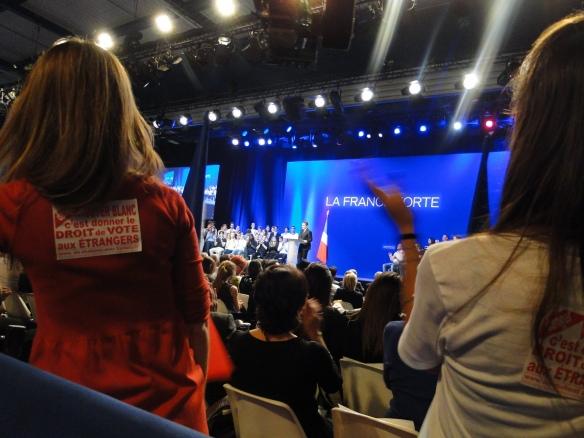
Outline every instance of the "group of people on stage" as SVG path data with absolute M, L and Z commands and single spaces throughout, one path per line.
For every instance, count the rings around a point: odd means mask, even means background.
M 217 230 L 214 221 L 208 221 L 202 235 L 203 245 L 203 252 L 220 255 L 224 254 L 243 255 L 246 259 L 263 258 L 274 259 L 283 263 L 287 260 L 289 253 L 289 240 L 299 240 L 298 260 L 306 260 L 312 241 L 312 232 L 308 227 L 308 221 L 302 222 L 301 231 L 298 235 L 294 225 L 287 227 L 280 233 L 278 227 L 274 225 L 258 226 L 253 221 L 244 233 L 239 225 L 235 226 L 232 221 L 228 227 L 225 223 Z

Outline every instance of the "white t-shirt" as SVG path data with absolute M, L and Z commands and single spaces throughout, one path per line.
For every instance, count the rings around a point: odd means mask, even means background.
M 570 362 L 572 372 L 580 370 L 583 378 L 571 384 L 571 390 L 580 391 L 580 399 L 559 396 L 524 383 L 531 356 L 531 328 L 534 309 L 538 304 L 547 273 L 547 250 L 544 245 L 533 241 L 524 241 L 516 259 L 488 290 L 471 304 L 456 312 L 496 276 L 517 243 L 519 237 L 510 235 L 502 236 L 481 235 L 431 246 L 425 254 L 418 268 L 413 313 L 399 342 L 399 355 L 406 364 L 417 369 L 430 369 L 441 365 L 441 374 L 434 398 L 420 432 L 420 437 L 584 437 L 584 323 L 584 303 L 580 278 L 575 278 L 574 291 L 565 304 L 574 316 L 570 331 L 562 332 L 566 337 L 579 338 L 582 362 Z M 568 351 L 560 352 L 562 359 L 568 358 Z M 565 377 L 565 372 L 560 372 L 558 383 Z

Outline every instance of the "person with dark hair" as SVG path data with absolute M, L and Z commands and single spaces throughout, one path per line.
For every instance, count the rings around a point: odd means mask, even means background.
M 333 287 L 336 286 L 340 286 L 340 282 L 336 280 L 336 277 L 338 269 L 336 266 L 329 266 L 328 268 L 331 274 Z
M 113 53 L 77 37 L 61 40 L 43 53 L 28 74 L 23 89 L 13 103 L 0 133 L 0 251 L 20 260 L 35 289 L 36 318 L 38 325 L 30 358 L 31 365 L 202 432 L 207 432 L 204 396 L 208 354 L 209 293 L 203 272 L 194 219 L 182 196 L 158 180 L 164 165 L 154 149 L 151 127 L 138 111 L 127 72 Z M 76 237 L 63 237 L 74 228 Z M 8 427 L 1 434 L 11 434 Z
M 405 207 L 401 193 L 374 188 L 401 233 L 406 259 L 402 308 L 409 318 L 398 346 L 399 355 L 406 364 L 417 369 L 440 369 L 440 377 L 433 400 L 420 431 L 420 437 L 494 436 L 584 437 L 584 397 L 582 364 L 581 351 L 584 314 L 584 180 L 582 172 L 584 165 L 584 13 L 577 13 L 551 25 L 535 42 L 513 82 L 512 110 L 514 125 L 510 145 L 510 158 L 503 189 L 500 216 L 491 231 L 433 246 L 427 250 L 418 268 L 412 212 Z
M 308 222 L 304 221 L 301 225 L 301 232 L 299 236 L 300 242 L 298 249 L 298 261 L 307 260 L 308 252 L 311 248 L 312 236 L 312 231 L 308 227 Z
M 383 330 L 388 322 L 400 320 L 400 282 L 399 275 L 395 273 L 383 273 L 377 277 L 369 287 L 367 293 L 367 297 L 360 311 L 349 320 L 346 335 L 343 346 L 344 355 L 362 362 L 373 363 L 381 363 L 383 359 Z
M 289 405 L 298 418 L 308 438 L 332 437 L 332 431 L 325 420 L 319 415 L 315 394 L 318 386 L 328 393 L 337 392 L 341 386 L 340 375 L 328 351 L 320 330 L 319 305 L 316 300 L 307 300 L 308 286 L 306 279 L 300 271 L 285 265 L 277 265 L 264 272 L 257 280 L 255 292 L 257 307 L 258 327 L 247 333 L 239 332 L 233 335 L 229 344 L 231 356 L 235 366 L 232 378 L 232 384 L 239 389 L 261 396 L 281 401 Z M 300 325 L 308 340 L 296 336 L 293 332 Z M 279 434 L 274 430 L 274 437 Z
M 253 260 L 249 262 L 247 269 L 247 275 L 243 276 L 240 283 L 238 292 L 249 295 L 245 318 L 247 322 L 249 322 L 255 327 L 256 315 L 255 292 L 255 282 L 263 270 L 261 262 L 258 260 Z
M 323 314 L 322 329 L 324 339 L 333 357 L 337 363 L 343 355 L 343 339 L 345 338 L 348 321 L 346 317 L 333 308 L 331 304 L 332 278 L 330 272 L 326 266 L 320 263 L 312 263 L 306 268 L 305 273 L 309 286 L 309 297 L 317 300 L 322 307 Z

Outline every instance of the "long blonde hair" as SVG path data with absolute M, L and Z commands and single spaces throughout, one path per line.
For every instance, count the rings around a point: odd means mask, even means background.
M 73 38 L 55 45 L 39 58 L 29 75 L 21 93 L 12 105 L 4 125 L 0 131 L 0 168 L 2 182 L 24 179 L 37 188 L 41 194 L 63 211 L 77 212 L 97 205 L 109 199 L 128 175 L 151 177 L 159 174 L 164 166 L 154 150 L 152 132 L 136 106 L 129 78 L 123 66 L 115 56 L 91 42 Z

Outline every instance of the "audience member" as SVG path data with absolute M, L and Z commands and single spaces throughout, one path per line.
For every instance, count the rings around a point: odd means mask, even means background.
M 343 354 L 343 340 L 346 336 L 347 318 L 332 307 L 331 302 L 332 277 L 327 267 L 319 263 L 312 263 L 305 269 L 305 275 L 309 285 L 309 297 L 314 298 L 319 302 L 322 307 L 323 316 L 322 327 L 323 336 L 327 346 L 337 364 Z
M 392 398 L 389 402 L 389 409 L 386 415 L 389 418 L 398 418 L 413 421 L 416 429 L 419 431 L 434 396 L 437 382 L 438 373 L 418 370 L 411 368 L 402 361 L 398 354 L 398 343 L 404 328 L 404 322 L 400 320 L 393 320 L 386 325 L 383 334 L 383 346 L 384 380 L 386 385 L 392 392 Z
M 374 363 L 381 363 L 383 359 L 383 330 L 388 322 L 400 320 L 400 279 L 396 273 L 383 273 L 368 287 L 367 297 L 360 311 L 349 320 L 346 334 L 343 345 L 344 355 L 363 362 Z
M 232 313 L 236 313 L 240 312 L 240 304 L 238 298 L 238 288 L 232 284 L 230 280 L 236 275 L 236 265 L 230 261 L 225 261 L 220 263 L 217 272 L 216 278 L 213 284 L 217 297 L 223 302 L 228 310 Z
M 515 78 L 512 108 L 514 127 L 510 148 L 511 153 L 503 190 L 500 217 L 491 231 L 429 248 L 416 271 L 413 219 L 400 194 L 374 188 L 401 233 L 407 260 L 402 304 L 408 317 L 413 300 L 413 311 L 398 344 L 399 355 L 406 364 L 417 369 L 440 369 L 440 377 L 434 398 L 420 431 L 420 437 L 482 436 L 584 437 L 584 405 L 581 367 L 565 357 L 574 355 L 569 346 L 581 344 L 584 309 L 582 278 L 584 269 L 584 181 L 581 174 L 584 164 L 584 128 L 582 121 L 584 94 L 584 13 L 578 13 L 553 24 L 536 41 Z
M 0 132 L 0 166 L 4 184 L 0 184 L 0 249 L 21 261 L 34 286 L 38 326 L 30 362 L 42 369 L 203 432 L 207 432 L 204 395 L 208 350 L 207 320 L 209 316 L 209 295 L 201 264 L 193 217 L 181 196 L 157 179 L 164 165 L 154 150 L 150 128 L 137 109 L 128 76 L 118 58 L 91 42 L 71 37 L 49 48 L 35 63 Z M 130 220 L 141 225 L 131 234 L 115 235 L 109 230 L 101 243 L 97 238 L 75 253 L 58 244 L 55 229 L 82 226 L 95 218 L 101 220 Z M 116 236 L 126 244 L 109 245 L 106 238 Z
M 231 338 L 230 349 L 235 368 L 232 378 L 232 384 L 237 388 L 262 396 L 281 401 L 289 405 L 298 418 L 308 438 L 332 437 L 332 430 L 320 415 L 315 397 L 317 386 L 330 393 L 337 392 L 341 386 L 341 379 L 320 332 L 319 305 L 316 300 L 307 300 L 308 285 L 303 273 L 291 267 L 279 265 L 274 267 L 260 275 L 257 281 L 255 293 L 257 304 L 258 327 L 247 333 L 237 332 Z M 299 315 L 302 321 L 302 332 L 307 336 L 308 340 L 295 336 L 293 332 L 299 325 Z
M 346 274 L 343 280 L 343 286 L 336 291 L 334 295 L 333 300 L 339 300 L 347 302 L 351 304 L 354 309 L 358 309 L 362 307 L 363 303 L 363 295 L 355 290 L 357 283 L 357 277 L 351 272 Z

